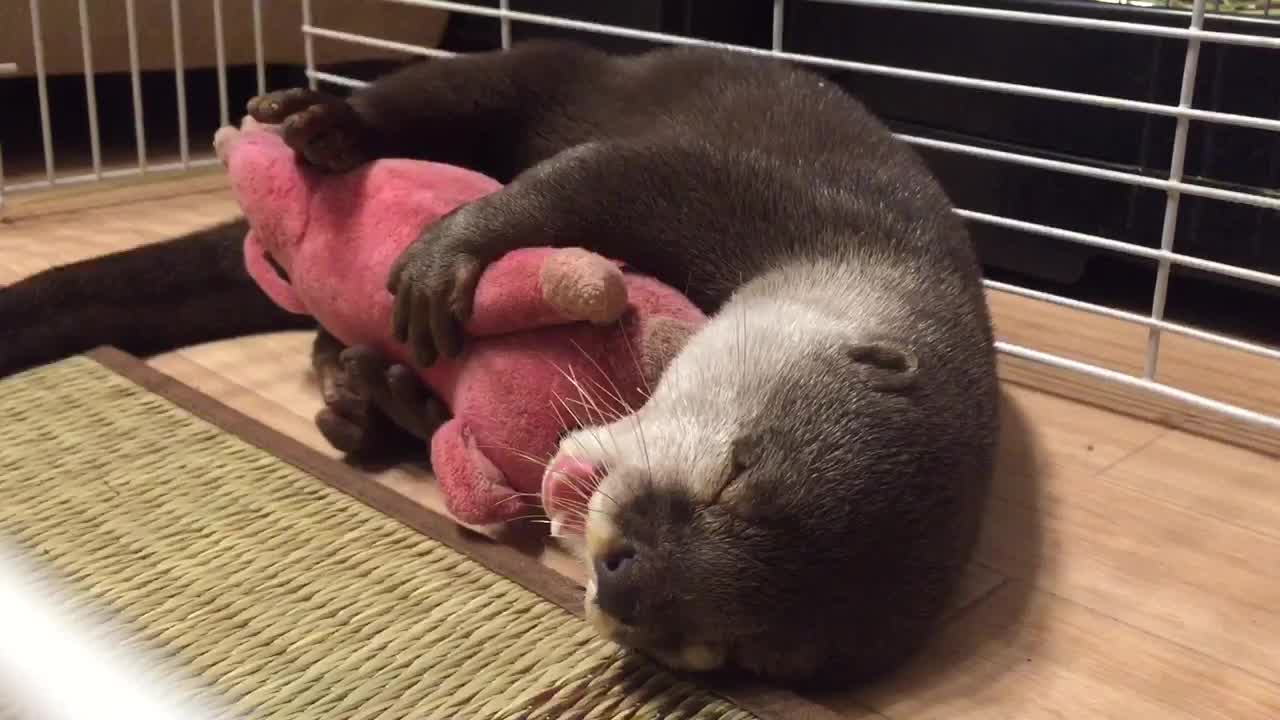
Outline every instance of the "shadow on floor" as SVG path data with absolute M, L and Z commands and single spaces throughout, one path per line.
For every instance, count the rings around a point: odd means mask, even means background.
M 974 696 L 1031 660 L 1033 642 L 1024 631 L 1034 612 L 1031 600 L 1044 555 L 1042 544 L 1038 438 L 1028 425 L 1026 416 L 1009 392 L 1001 392 L 1001 438 L 995 478 L 975 562 L 959 590 L 949 620 L 931 644 L 918 657 L 896 673 L 869 686 L 812 696 L 820 703 L 855 718 L 868 710 L 905 717 L 914 716 L 920 709 L 947 707 L 950 701 Z M 1008 652 L 1015 641 L 1021 652 Z

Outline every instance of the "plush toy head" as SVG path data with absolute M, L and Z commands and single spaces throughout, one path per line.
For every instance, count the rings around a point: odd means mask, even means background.
M 331 174 L 317 171 L 301 161 L 273 126 L 263 125 L 246 116 L 241 128 L 223 127 L 214 135 L 215 152 L 227 169 L 231 187 L 251 228 L 245 240 L 245 260 L 250 273 L 276 303 L 293 312 L 316 315 L 306 301 L 318 297 L 331 302 L 336 282 L 347 288 L 382 286 L 392 259 L 418 238 L 422 230 L 461 205 L 498 190 L 502 185 L 487 176 L 451 165 L 399 159 L 382 160 L 347 173 Z M 377 305 L 390 302 L 389 292 L 370 299 Z M 368 283 L 364 273 L 382 272 L 376 282 Z M 276 268 L 282 269 L 289 280 L 282 278 Z
M 214 144 L 216 155 L 227 168 L 232 189 L 252 229 L 245 241 L 245 256 L 251 272 L 275 302 L 291 312 L 305 313 L 306 309 L 294 293 L 277 278 L 269 277 L 277 274 L 267 258 L 291 258 L 293 249 L 300 243 L 307 224 L 309 202 L 305 173 L 299 166 L 294 154 L 284 143 L 276 128 L 260 124 L 246 116 L 241 129 L 223 126 L 215 135 Z

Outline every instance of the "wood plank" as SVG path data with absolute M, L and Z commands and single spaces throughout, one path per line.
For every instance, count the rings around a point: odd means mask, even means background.
M 213 165 L 182 171 L 165 171 L 126 177 L 105 179 L 100 181 L 56 186 L 52 189 L 8 194 L 0 211 L 0 217 L 7 221 L 74 212 L 222 190 L 229 186 L 222 165 Z
M 1203 654 L 1142 631 L 1101 613 L 1024 583 L 1009 583 L 955 622 L 905 671 L 863 690 L 816 694 L 812 697 L 835 710 L 866 704 L 889 718 L 908 720 L 988 720 L 997 718 L 1013 720 L 1115 718 L 1266 720 L 1280 717 L 1280 685 L 1225 665 Z
M 7 284 L 52 267 L 169 239 L 234 217 L 237 211 L 235 202 L 226 191 L 212 191 L 126 204 L 81 212 L 26 218 L 0 224 L 0 283 Z
M 1136 325 L 993 290 L 988 294 L 998 338 L 1007 342 L 1140 377 L 1143 373 L 1148 330 Z M 1145 390 L 1002 354 L 1000 358 L 1001 379 L 1253 449 L 1280 457 L 1280 432 Z M 1280 417 L 1280 363 L 1260 356 L 1171 333 L 1163 333 L 1156 377 L 1157 382 L 1268 415 Z
M 979 552 L 980 560 L 1002 575 L 1025 581 L 1099 612 L 1262 677 L 1280 678 L 1280 539 L 1194 509 L 1195 494 L 1208 488 L 1256 487 L 1260 479 L 1205 460 L 1188 471 L 1205 470 L 1206 475 L 1185 477 L 1173 486 L 1147 485 L 1139 471 L 1153 472 L 1152 462 L 1181 459 L 1176 439 L 1154 426 L 1109 416 L 1102 411 L 1024 392 L 1017 394 L 1016 408 L 1027 411 L 1026 433 L 1020 436 L 1016 425 L 1005 430 L 1010 450 L 1004 454 Z M 1141 443 L 1134 452 L 1116 457 L 1115 437 L 1126 447 Z M 1231 513 L 1234 501 L 1223 501 L 1219 514 Z M 1094 435 L 1078 434 L 1092 425 Z M 1235 475 L 1224 487 L 1222 475 Z
M 1122 415 L 1055 395 L 1016 385 L 1005 383 L 1002 388 L 999 476 L 1013 480 L 1040 470 L 1045 463 L 1064 461 L 1095 471 L 1111 466 L 1149 444 L 1168 431 L 1163 425 Z
M 1276 539 L 1280 539 L 1280 459 L 1245 449 L 1228 446 L 1187 432 L 1173 431 L 1107 471 L 1104 476 L 1111 482 L 1174 507 Z M 1280 558 L 1276 558 L 1276 564 L 1280 573 Z

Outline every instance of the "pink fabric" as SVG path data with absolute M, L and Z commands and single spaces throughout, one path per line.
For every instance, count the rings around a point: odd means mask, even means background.
M 274 302 L 289 312 L 297 314 L 307 314 L 307 309 L 294 291 L 291 285 L 278 275 L 267 259 L 267 251 L 259 241 L 254 231 L 250 230 L 244 241 L 244 254 L 247 266 L 251 275 Z
M 669 318 L 697 327 L 706 318 L 677 290 L 607 261 L 589 265 L 583 272 L 621 272 L 628 303 L 617 322 L 597 326 L 567 315 L 562 305 L 552 302 L 541 282 L 544 271 L 567 255 L 550 247 L 513 251 L 490 265 L 479 279 L 465 353 L 422 371 L 421 378 L 450 408 L 454 417 L 431 438 L 431 460 L 451 512 L 465 524 L 490 525 L 528 514 L 530 501 L 517 493 L 539 493 L 544 469 L 564 432 L 585 423 L 601 423 L 643 403 L 646 384 L 642 371 L 647 323 L 656 318 Z M 346 345 L 370 344 L 402 362 L 409 360 L 408 350 L 391 337 L 392 298 L 384 282 L 395 259 L 426 227 L 455 208 L 501 188 L 488 177 L 454 166 L 398 159 L 379 160 L 345 174 L 325 175 L 309 172 L 276 134 L 260 129 L 246 130 L 230 138 L 220 131 L 219 154 L 227 165 L 232 187 L 252 229 L 245 241 L 246 267 L 274 301 L 290 311 L 309 314 Z M 290 282 L 281 281 L 264 257 L 267 252 L 288 272 Z M 584 408 L 583 390 L 594 400 L 595 409 Z

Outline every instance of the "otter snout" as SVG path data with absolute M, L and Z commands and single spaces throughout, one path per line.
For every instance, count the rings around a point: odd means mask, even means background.
M 633 545 L 623 543 L 594 560 L 594 570 L 596 586 L 595 601 L 601 610 L 623 625 L 632 626 L 637 624 L 643 590 L 637 569 L 641 561 Z

